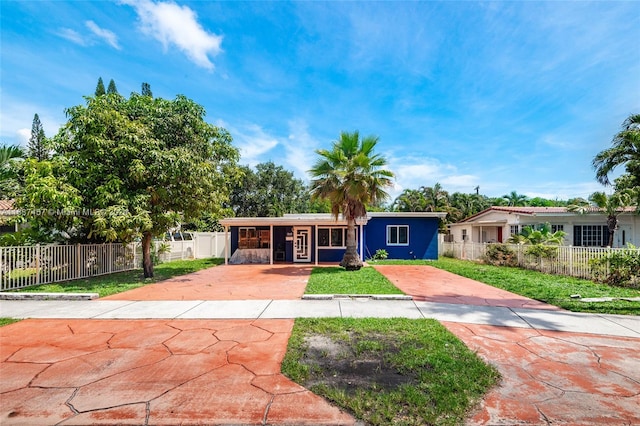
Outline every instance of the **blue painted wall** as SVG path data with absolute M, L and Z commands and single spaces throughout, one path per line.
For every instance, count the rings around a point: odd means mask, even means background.
M 438 218 L 426 218 L 374 217 L 369 219 L 364 231 L 365 237 L 365 257 L 372 257 L 378 249 L 383 249 L 387 251 L 389 255 L 389 259 L 438 259 L 438 253 L 437 241 L 438 231 Z M 405 246 L 387 246 L 386 239 L 387 225 L 408 225 L 409 229 L 409 245 Z

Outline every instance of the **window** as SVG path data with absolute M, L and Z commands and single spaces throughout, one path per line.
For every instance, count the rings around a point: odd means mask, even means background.
M 462 229 L 462 239 L 463 241 L 467 241 L 468 240 L 467 229 Z
M 518 235 L 520 232 L 520 226 L 518 225 L 511 225 L 510 228 L 510 234 L 513 235 Z
M 258 248 L 258 238 L 256 228 L 250 228 L 240 227 L 239 230 L 239 240 L 238 244 L 240 249 L 254 248 Z
M 552 224 L 551 227 L 551 232 L 554 233 L 560 231 L 564 231 L 564 225 L 558 225 Z
M 605 225 L 576 225 L 574 228 L 573 242 L 574 246 L 595 247 L 603 247 L 607 245 L 608 241 L 608 227 Z
M 409 225 L 388 225 L 387 228 L 387 245 L 408 245 L 409 243 L 408 239 L 409 235 Z
M 346 228 L 338 227 L 333 227 L 329 228 L 318 228 L 318 246 L 328 248 L 344 248 L 346 240 Z

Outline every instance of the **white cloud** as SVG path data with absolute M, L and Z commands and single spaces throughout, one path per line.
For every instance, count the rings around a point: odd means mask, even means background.
M 287 169 L 293 169 L 294 173 L 297 177 L 306 181 L 310 178 L 307 173 L 314 163 L 316 158 L 315 150 L 320 146 L 319 142 L 309 134 L 307 123 L 303 120 L 291 120 L 289 123 L 289 135 L 288 139 L 284 144 L 286 148 L 285 160 Z
M 18 144 L 22 146 L 27 146 L 29 140 L 31 136 L 31 129 L 29 128 L 21 128 L 16 131 Z
M 94 21 L 90 20 L 85 22 L 86 27 L 94 33 L 95 35 L 104 40 L 115 49 L 120 50 L 120 47 L 118 43 L 117 36 L 112 31 L 104 29 L 99 27 Z
M 63 38 L 68 40 L 81 46 L 87 46 L 88 44 L 86 38 L 79 33 L 71 29 L 67 28 L 63 28 L 59 30 L 58 35 Z
M 209 55 L 214 56 L 221 52 L 222 37 L 206 31 L 197 20 L 197 14 L 187 6 L 180 6 L 172 2 L 155 2 L 148 0 L 137 1 L 129 0 L 123 0 L 122 3 L 132 6 L 136 11 L 140 19 L 142 32 L 151 36 L 162 43 L 165 50 L 171 45 L 178 47 L 192 62 L 201 67 L 212 70 L 215 65 L 209 60 Z
M 254 124 L 250 124 L 242 129 L 233 129 L 227 126 L 223 126 L 233 135 L 235 144 L 238 148 L 241 156 L 240 163 L 247 164 L 252 167 L 259 163 L 264 162 L 262 156 L 276 147 L 279 143 L 276 138 L 268 134 L 259 126 Z

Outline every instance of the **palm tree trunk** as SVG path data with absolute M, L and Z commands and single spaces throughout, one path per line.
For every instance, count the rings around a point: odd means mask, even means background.
M 347 227 L 346 250 L 340 265 L 349 271 L 359 270 L 363 265 L 363 264 L 357 251 L 356 228 L 355 218 L 349 217 L 347 221 Z
M 609 216 L 607 220 L 608 229 L 609 233 L 608 247 L 612 248 L 613 247 L 614 239 L 614 235 L 615 231 L 617 228 L 618 221 L 616 216 Z

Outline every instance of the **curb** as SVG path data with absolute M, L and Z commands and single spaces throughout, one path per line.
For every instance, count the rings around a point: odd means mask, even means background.
M 49 293 L 7 292 L 0 292 L 0 300 L 62 300 L 66 301 L 81 300 L 93 300 L 99 298 L 99 293 Z
M 389 300 L 413 300 L 413 297 L 408 295 L 390 294 L 306 294 L 302 296 L 302 300 L 322 300 L 345 299 L 354 299 Z

